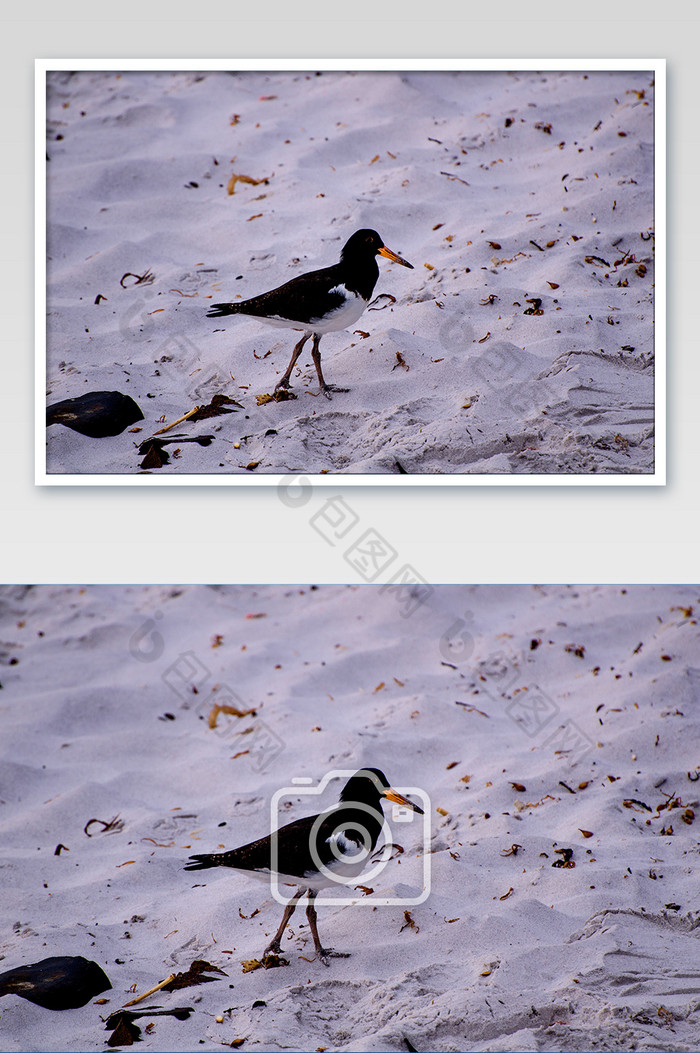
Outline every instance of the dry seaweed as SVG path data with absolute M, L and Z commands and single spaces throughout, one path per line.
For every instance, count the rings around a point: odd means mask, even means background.
M 560 854 L 562 858 L 554 861 L 550 866 L 557 868 L 565 868 L 570 869 L 575 867 L 575 863 L 572 858 L 573 854 L 573 848 L 561 848 L 559 849 L 555 849 L 555 854 Z
M 271 394 L 266 393 L 255 396 L 258 407 L 264 405 L 270 402 L 281 402 L 295 399 L 297 398 L 296 394 L 285 388 L 278 389 Z
M 129 1046 L 140 1039 L 141 1029 L 132 1021 L 119 1016 L 112 1033 L 106 1041 L 106 1045 L 110 1047 L 123 1046 Z
M 163 986 L 163 990 L 170 992 L 187 987 L 217 981 L 219 977 L 204 975 L 210 972 L 214 972 L 226 977 L 228 974 L 205 960 L 194 960 L 187 971 L 177 973 Z
M 407 928 L 413 929 L 417 934 L 420 930 L 419 926 L 417 926 L 411 914 L 408 910 L 404 910 L 404 918 L 405 920 L 399 931 L 400 932 Z
M 227 704 L 215 704 L 210 711 L 208 718 L 208 725 L 210 729 L 216 729 L 218 717 L 220 713 L 241 718 L 250 715 L 255 716 L 257 711 L 254 707 L 246 710 L 241 710 L 234 706 Z
M 241 961 L 242 969 L 244 973 L 254 971 L 260 968 L 267 969 L 288 966 L 290 962 L 280 955 L 271 953 L 265 955 L 262 960 L 254 959 L 245 960 Z
M 166 1010 L 156 1006 L 139 1011 L 121 1009 L 112 1014 L 105 1023 L 105 1030 L 112 1030 L 112 1034 L 107 1040 L 106 1044 L 111 1047 L 131 1045 L 140 1039 L 141 1030 L 139 1026 L 134 1023 L 135 1019 L 147 1016 L 173 1016 L 179 1020 L 187 1020 L 194 1011 L 193 1007 L 177 1007 Z M 152 1024 L 145 1030 L 152 1030 Z
M 227 195 L 232 196 L 235 192 L 236 183 L 241 183 L 254 186 L 261 185 L 269 185 L 269 179 L 272 177 L 264 177 L 257 179 L 244 174 L 239 174 L 233 173 L 230 178 L 227 185 Z
M 120 280 L 120 285 L 124 288 L 128 288 L 125 284 L 125 279 L 129 277 L 136 279 L 133 283 L 129 283 L 129 286 L 134 287 L 140 285 L 148 285 L 153 284 L 155 280 L 155 276 L 149 268 L 142 275 L 138 275 L 132 272 L 126 272 Z
M 472 704 L 468 702 L 456 700 L 455 704 L 459 705 L 465 708 L 467 712 L 473 712 L 478 714 L 489 719 L 489 715 Z M 450 663 L 442 663 L 441 664 L 447 665 Z
M 119 832 L 124 828 L 124 823 L 118 814 L 108 821 L 104 821 L 96 818 L 89 819 L 84 828 L 84 832 L 87 837 L 95 836 L 89 832 L 89 828 L 96 823 L 101 825 L 103 829 L 98 833 L 114 833 Z
M 163 449 L 163 445 L 159 441 L 152 439 L 144 441 L 139 448 L 139 454 L 143 455 L 143 459 L 140 463 L 139 468 L 146 470 L 157 469 L 162 467 L 169 462 L 170 458 L 169 454 Z
M 190 436 L 174 436 L 168 439 L 164 439 L 152 437 L 142 441 L 138 447 L 138 453 L 145 458 L 139 465 L 143 469 L 159 468 L 169 462 L 169 455 L 164 448 L 168 444 L 195 443 L 201 446 L 209 446 L 214 439 L 214 435 Z

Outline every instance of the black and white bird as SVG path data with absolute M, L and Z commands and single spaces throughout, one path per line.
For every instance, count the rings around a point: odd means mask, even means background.
M 318 935 L 314 901 L 320 889 L 353 882 L 360 874 L 374 851 L 384 823 L 381 801 L 387 799 L 423 815 L 423 809 L 390 787 L 385 775 L 377 768 L 364 768 L 355 773 L 343 787 L 338 804 L 322 813 L 299 819 L 260 839 L 236 849 L 222 853 L 193 855 L 184 869 L 189 871 L 217 867 L 228 867 L 270 881 L 273 875 L 283 883 L 299 887 L 286 906 L 281 924 L 262 955 L 279 954 L 282 936 L 300 898 L 308 893 L 307 917 L 317 956 L 327 966 L 329 957 L 347 957 L 347 954 L 323 948 Z
M 342 392 L 349 390 L 326 384 L 321 368 L 320 339 L 324 334 L 345 329 L 357 322 L 370 301 L 379 275 L 376 257 L 379 255 L 413 270 L 412 265 L 385 246 L 378 233 L 370 229 L 360 229 L 353 234 L 342 249 L 340 261 L 335 265 L 303 274 L 268 292 L 241 302 L 213 304 L 206 317 L 220 317 L 237 314 L 255 317 L 270 325 L 301 330 L 303 335 L 294 348 L 287 369 L 274 389 L 289 388 L 292 370 L 307 340 L 313 336 L 312 355 L 321 391 L 330 399 L 332 391 Z

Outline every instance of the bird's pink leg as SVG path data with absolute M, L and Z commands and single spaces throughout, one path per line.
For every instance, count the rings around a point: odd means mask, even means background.
M 263 953 L 263 959 L 269 954 L 280 954 L 281 939 L 289 920 L 294 912 L 298 901 L 305 893 L 307 889 L 301 888 L 286 905 L 282 921 L 274 937 Z
M 321 944 L 317 928 L 317 913 L 314 905 L 314 901 L 318 891 L 310 889 L 308 896 L 308 904 L 306 912 L 317 955 L 323 964 L 329 966 L 328 958 L 332 957 L 345 958 L 350 956 L 347 952 L 340 952 L 330 949 L 324 949 Z
M 277 391 L 281 388 L 290 388 L 290 379 L 293 368 L 306 342 L 311 335 L 311 332 L 306 332 L 295 346 L 288 366 L 286 372 L 276 385 L 274 390 Z
M 321 367 L 321 356 L 319 348 L 320 336 L 319 334 L 314 333 L 313 340 L 312 356 L 318 377 L 321 392 L 329 399 L 332 397 L 330 392 L 347 392 L 349 389 L 326 384 L 323 375 Z

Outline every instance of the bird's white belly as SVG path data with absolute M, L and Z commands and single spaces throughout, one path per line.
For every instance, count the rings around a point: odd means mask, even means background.
M 334 852 L 333 858 L 320 871 L 304 875 L 304 880 L 308 882 L 309 887 L 316 888 L 323 888 L 346 883 L 353 881 L 360 875 L 367 865 L 370 853 L 367 849 L 348 838 L 341 831 L 332 835 L 327 843 L 333 846 Z
M 295 886 L 320 890 L 325 888 L 336 887 L 349 883 L 360 875 L 367 865 L 367 858 L 354 863 L 335 861 L 327 867 L 326 872 L 315 872 L 307 874 L 302 877 L 280 873 L 271 874 L 270 870 L 266 868 L 255 870 L 239 868 L 226 868 L 235 870 L 242 875 L 246 875 L 266 884 Z
M 344 302 L 322 319 L 312 319 L 309 323 L 309 329 L 319 334 L 345 329 L 355 323 L 361 316 L 368 303 L 359 295 L 349 291 L 342 284 L 334 288 L 331 292 L 340 292 L 344 297 Z
M 241 316 L 252 318 L 268 326 L 311 332 L 310 325 L 306 323 L 298 322 L 277 316 L 247 314 L 244 312 L 240 312 Z

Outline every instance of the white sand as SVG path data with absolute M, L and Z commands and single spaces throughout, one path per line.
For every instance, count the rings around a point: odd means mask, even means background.
M 698 588 L 688 587 L 440 587 L 408 617 L 401 616 L 406 596 L 367 587 L 51 587 L 5 588 L 1 596 L 0 821 L 3 919 L 0 968 L 7 969 L 54 954 L 82 954 L 99 962 L 113 982 L 109 1004 L 54 1014 L 11 995 L 0 1002 L 2 1046 L 6 1051 L 103 1049 L 100 1017 L 199 956 L 227 970 L 228 980 L 149 999 L 148 1005 L 195 1005 L 190 1021 L 159 1018 L 143 1050 L 215 1049 L 244 1036 L 244 1050 L 405 1050 L 404 1035 L 419 1050 L 685 1050 L 697 1048 L 699 998 L 697 885 L 699 734 Z M 322 938 L 353 955 L 326 968 L 313 960 L 304 915 L 293 918 L 287 969 L 242 974 L 240 960 L 259 956 L 282 913 L 263 884 L 230 871 L 183 872 L 188 854 L 233 847 L 268 831 L 270 797 L 297 775 L 319 780 L 329 769 L 379 765 L 397 787 L 420 786 L 431 797 L 431 898 L 410 910 L 417 930 L 406 926 L 402 907 L 324 906 L 318 912 Z M 372 882 L 376 895 L 411 890 L 420 858 L 417 831 L 392 824 L 405 853 Z M 231 690 L 257 718 L 220 717 L 215 731 L 206 722 L 213 687 L 220 702 Z M 86 838 L 86 822 L 118 816 L 122 827 Z M 282 749 L 273 759 L 262 755 L 261 722 Z M 184 653 L 199 694 L 174 678 Z M 552 867 L 561 848 L 573 849 L 574 868 Z M 542 728 L 522 726 L 537 712 L 550 718 Z M 289 817 L 317 810 L 300 797 Z M 658 812 L 656 807 L 678 797 L 683 806 Z
M 189 443 L 157 474 L 258 472 L 355 473 L 420 473 L 651 473 L 654 468 L 653 89 L 649 72 L 542 73 L 124 73 L 51 74 L 48 98 L 48 402 L 94 390 L 117 389 L 134 397 L 145 415 L 140 432 L 94 440 L 55 425 L 48 430 L 47 469 L 50 473 L 138 473 L 136 443 L 218 392 L 239 399 L 244 411 L 182 427 L 177 434 L 216 436 L 208 448 Z M 364 313 L 354 332 L 330 333 L 321 343 L 326 380 L 352 389 L 329 402 L 319 395 L 308 349 L 294 378 L 295 401 L 257 406 L 255 395 L 272 392 L 297 338 L 293 331 L 270 329 L 251 319 L 206 319 L 208 304 L 259 294 L 308 269 L 335 263 L 346 237 L 362 226 L 376 227 L 387 244 L 415 264 L 414 272 L 383 262 L 376 291 L 396 296 L 394 307 Z M 120 288 L 122 274 L 151 270 L 154 284 Z M 225 190 L 233 172 L 269 182 Z

